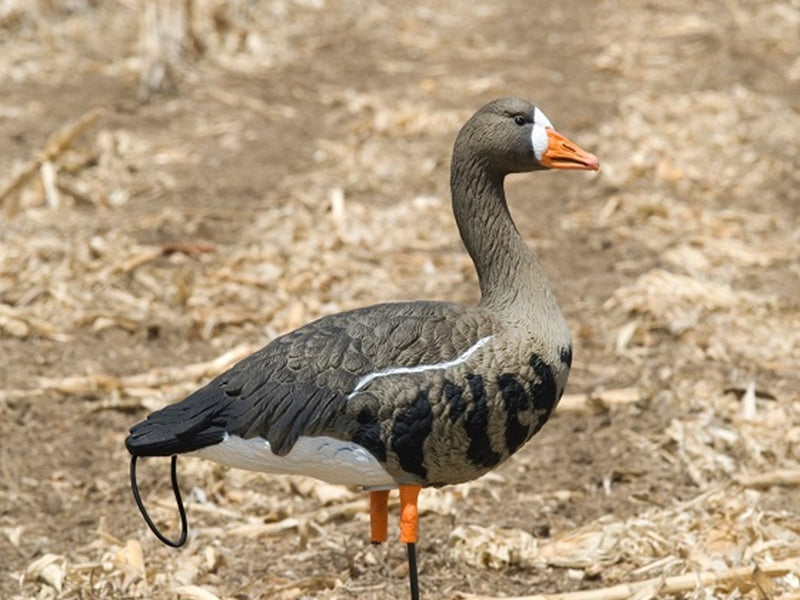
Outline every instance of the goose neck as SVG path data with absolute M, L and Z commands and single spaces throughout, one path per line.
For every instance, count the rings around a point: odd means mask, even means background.
M 481 292 L 481 306 L 501 311 L 524 311 L 533 305 L 541 307 L 556 303 L 550 285 L 538 260 L 519 234 L 508 209 L 504 189 L 504 174 L 497 173 L 477 159 L 467 160 L 454 160 L 451 172 L 451 188 L 454 215 L 463 241 L 477 271 Z

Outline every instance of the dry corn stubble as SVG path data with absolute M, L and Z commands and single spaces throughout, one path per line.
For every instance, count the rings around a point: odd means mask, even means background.
M 364 500 L 312 482 L 270 478 L 187 460 L 181 472 L 196 537 L 179 555 L 160 547 L 141 528 L 127 494 L 122 438 L 133 415 L 177 399 L 272 336 L 322 314 L 381 300 L 427 297 L 474 301 L 474 279 L 450 221 L 445 164 L 452 134 L 480 99 L 519 90 L 555 99 L 551 89 L 586 100 L 544 106 L 557 123 L 578 119 L 579 139 L 601 157 L 604 170 L 597 181 L 515 183 L 510 196 L 515 214 L 528 210 L 524 197 L 541 188 L 564 201 L 525 230 L 561 289 L 582 288 L 587 297 L 561 297 L 577 335 L 575 374 L 559 418 L 507 468 L 491 478 L 422 496 L 423 524 L 434 546 L 423 560 L 423 577 L 448 597 L 455 591 L 523 596 L 539 590 L 583 590 L 584 597 L 791 598 L 800 590 L 797 472 L 800 468 L 798 236 L 798 3 L 716 3 L 690 7 L 601 2 L 589 19 L 553 6 L 536 16 L 551 35 L 544 51 L 526 55 L 531 38 L 507 24 L 511 3 L 463 10 L 445 1 L 399 13 L 375 2 L 332 6 L 311 2 L 197 2 L 191 32 L 206 49 L 177 66 L 178 93 L 132 111 L 122 93 L 98 121 L 90 110 L 103 90 L 92 73 L 130 85 L 146 67 L 130 27 L 139 7 L 8 3 L 0 8 L 0 28 L 8 37 L 0 63 L 7 100 L 0 100 L 0 130 L 13 141 L 0 150 L 0 187 L 7 216 L 0 231 L 0 328 L 3 423 L 0 556 L 9 567 L 0 595 L 13 598 L 228 598 L 238 596 L 393 598 L 406 591 L 393 547 L 382 557 L 365 546 Z M 153 473 L 148 486 L 153 516 L 168 528 L 174 518 L 168 487 Z M 597 52 L 584 51 L 585 65 L 551 61 L 556 44 L 576 44 L 575 29 Z M 248 141 L 281 134 L 280 153 L 247 158 L 266 143 Z M 33 435 L 58 462 L 21 452 Z M 606 297 L 591 295 L 606 266 L 614 279 Z M 66 88 L 55 114 L 44 81 Z M 81 52 L 96 33 L 109 51 Z M 573 443 L 574 427 L 594 432 L 594 439 Z M 67 89 L 71 80 L 96 86 L 83 95 Z M 89 437 L 100 449 L 94 455 L 75 447 Z M 246 178 L 274 164 L 272 180 Z M 596 257 L 609 245 L 611 267 Z M 574 284 L 583 263 L 592 276 Z M 353 49 L 353 36 L 373 52 Z M 209 202 L 205 186 L 224 199 Z M 382 57 L 367 65 L 355 55 Z

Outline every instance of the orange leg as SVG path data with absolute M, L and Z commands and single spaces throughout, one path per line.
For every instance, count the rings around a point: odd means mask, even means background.
M 418 497 L 421 487 L 417 485 L 399 485 L 401 508 L 401 541 L 405 543 L 416 543 L 418 536 L 418 509 L 417 505 Z
M 388 536 L 388 504 L 389 490 L 378 490 L 369 492 L 370 498 L 370 514 L 371 536 L 371 543 L 376 544 L 382 543 L 386 541 Z
M 418 497 L 421 487 L 417 485 L 399 485 L 401 505 L 401 541 L 406 543 L 408 552 L 409 580 L 411 595 L 411 600 L 419 600 L 418 570 L 417 566 L 416 547 L 418 536 Z

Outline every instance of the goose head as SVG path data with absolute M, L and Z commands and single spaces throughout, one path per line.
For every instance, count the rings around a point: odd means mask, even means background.
M 460 154 L 460 149 L 465 149 L 490 172 L 502 176 L 507 174 L 547 169 L 598 170 L 599 164 L 597 157 L 581 148 L 557 132 L 550 121 L 538 107 L 524 100 L 503 98 L 491 102 L 483 107 L 466 123 L 457 137 L 455 153 Z

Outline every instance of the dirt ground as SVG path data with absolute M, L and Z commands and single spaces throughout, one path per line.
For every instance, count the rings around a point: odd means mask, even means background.
M 192 23 L 198 44 L 173 73 L 175 87 L 142 100 L 142 8 L 134 1 L 0 2 L 0 190 L 30 163 L 33 175 L 0 200 L 0 598 L 205 598 L 403 598 L 407 593 L 404 549 L 395 538 L 381 548 L 370 547 L 364 494 L 307 480 L 234 471 L 186 457 L 178 463 L 192 531 L 185 549 L 166 549 L 146 528 L 130 497 L 126 430 L 149 411 L 181 397 L 248 352 L 316 316 L 381 301 L 422 298 L 476 302 L 476 279 L 451 219 L 448 183 L 449 152 L 458 127 L 479 106 L 498 95 L 535 100 L 563 133 L 601 158 L 601 173 L 547 173 L 513 177 L 507 184 L 513 215 L 552 278 L 575 339 L 575 360 L 567 394 L 555 417 L 533 441 L 493 474 L 467 485 L 422 492 L 420 560 L 422 597 L 507 596 L 598 590 L 596 598 L 611 598 L 610 585 L 651 580 L 636 598 L 800 598 L 800 2 L 674 1 L 453 2 L 197 1 Z M 146 461 L 139 480 L 154 518 L 171 533 L 177 527 L 166 462 Z M 61 151 L 43 155 L 55 133 L 99 106 L 104 111 Z M 687 573 L 688 585 L 669 587 Z

